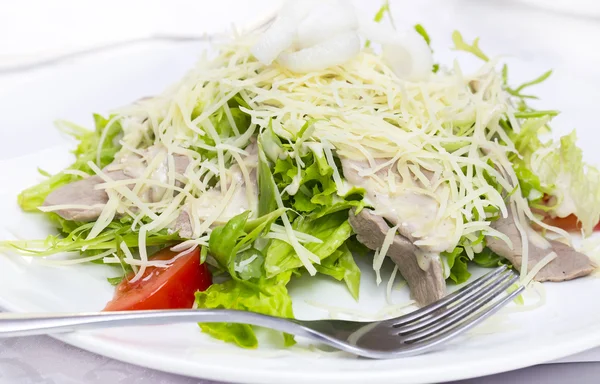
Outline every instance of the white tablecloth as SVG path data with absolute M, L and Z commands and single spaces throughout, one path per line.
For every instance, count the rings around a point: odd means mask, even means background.
M 174 375 L 132 365 L 114 360 L 67 345 L 46 336 L 39 337 L 25 337 L 0 340 L 0 384 L 120 384 L 218 384 L 214 382 Z M 561 384 L 571 382 L 582 384 L 597 384 L 600 377 L 600 362 L 589 362 L 585 363 L 567 363 L 543 365 L 506 373 L 458 382 L 453 384 L 483 384 L 528 383 Z M 592 352 L 578 356 L 578 360 L 600 360 L 600 348 Z

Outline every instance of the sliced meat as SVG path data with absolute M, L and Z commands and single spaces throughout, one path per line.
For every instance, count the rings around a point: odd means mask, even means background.
M 181 211 L 181 212 L 174 223 L 171 228 L 173 232 L 178 232 L 179 237 L 186 239 L 192 238 L 193 234 L 193 230 L 192 226 L 191 221 L 187 207 Z
M 96 175 L 69 184 L 55 190 L 46 197 L 43 206 L 66 205 L 86 206 L 90 208 L 68 208 L 55 211 L 58 215 L 67 220 L 87 222 L 96 220 L 100 215 L 105 205 L 108 201 L 108 195 L 104 189 L 95 189 L 96 185 L 104 183 L 103 179 Z M 138 178 L 142 175 L 148 165 L 144 158 L 137 155 L 129 155 L 103 168 L 104 173 L 114 181 Z M 164 194 L 164 188 L 151 186 L 140 197 L 146 201 L 158 201 Z M 183 174 L 190 162 L 187 156 L 174 154 L 175 173 Z M 167 164 L 162 164 L 153 173 L 151 177 L 166 183 L 168 168 Z M 151 147 L 145 150 L 151 158 L 156 155 L 156 151 L 165 150 Z M 130 188 L 134 187 L 133 183 Z
M 258 146 L 255 141 L 246 147 L 247 154 L 244 158 L 244 162 L 247 168 L 250 181 L 252 185 L 252 196 L 249 196 L 245 178 L 239 165 L 236 164 L 230 167 L 231 180 L 236 182 L 237 187 L 230 201 L 224 208 L 216 220 L 209 226 L 213 228 L 224 224 L 232 218 L 250 209 L 253 209 L 254 205 L 258 200 L 258 183 L 257 176 L 258 154 Z M 193 238 L 193 231 L 192 220 L 190 216 L 190 212 L 202 222 L 210 218 L 220 207 L 223 197 L 222 191 L 219 184 L 208 190 L 194 200 L 188 201 L 186 205 L 170 228 L 174 232 L 178 232 L 179 236 L 183 238 Z
M 53 211 L 66 220 L 85 222 L 96 220 L 100 215 L 104 206 L 108 201 L 108 196 L 104 189 L 95 189 L 95 186 L 104 182 L 104 180 L 98 176 L 91 176 L 91 177 L 73 182 L 55 190 L 48 195 L 44 201 L 43 206 L 65 205 L 73 205 L 90 206 L 90 208 L 69 208 Z M 129 178 L 123 171 L 113 171 L 106 174 L 114 180 L 123 180 Z
M 454 249 L 453 239 L 456 225 L 454 220 L 448 217 L 438 221 L 439 204 L 433 197 L 413 191 L 409 186 L 425 187 L 422 182 L 415 176 L 406 180 L 402 177 L 392 159 L 377 159 L 376 164 L 383 167 L 374 174 L 363 176 L 363 172 L 371 168 L 367 161 L 352 160 L 341 157 L 342 168 L 345 179 L 353 186 L 366 189 L 365 200 L 374 208 L 375 214 L 384 218 L 394 225 L 399 224 L 399 233 L 425 251 L 437 253 Z M 442 198 L 447 198 L 449 194 L 449 188 L 444 184 L 440 184 L 435 192 Z M 431 182 L 434 177 L 433 173 L 422 168 L 421 173 Z M 391 191 L 388 182 L 390 177 L 397 186 L 397 190 Z M 407 170 L 406 174 L 412 174 Z
M 397 234 L 387 253 L 397 266 L 399 271 L 408 284 L 412 295 L 418 305 L 423 306 L 434 302 L 446 295 L 446 285 L 441 262 L 439 258 L 430 260 L 427 270 L 421 269 L 417 256 L 420 251 L 415 245 L 406 238 Z M 357 235 L 357 240 L 372 250 L 381 248 L 385 237 L 390 228 L 383 218 L 373 214 L 371 210 L 363 209 L 356 215 L 351 210 L 349 221 Z
M 528 260 L 527 265 L 528 273 L 540 261 L 551 252 L 555 252 L 558 256 L 538 272 L 534 279 L 541 282 L 546 281 L 558 282 L 572 279 L 590 274 L 596 267 L 588 257 L 569 246 L 555 240 L 546 239 L 532 229 L 528 229 L 530 239 L 528 249 Z M 489 236 L 486 238 L 488 247 L 497 254 L 508 259 L 520 272 L 522 264 L 522 245 L 521 236 L 509 211 L 508 217 L 499 219 L 491 224 L 491 227 L 508 236 L 514 245 L 512 249 L 503 240 Z

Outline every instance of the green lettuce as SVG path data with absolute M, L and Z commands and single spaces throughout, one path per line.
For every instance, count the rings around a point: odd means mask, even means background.
M 48 215 L 57 225 L 61 233 L 57 235 L 49 235 L 45 240 L 26 240 L 4 241 L 0 242 L 0 247 L 12 249 L 29 256 L 47 256 L 60 253 L 80 251 L 82 256 L 90 256 L 111 249 L 120 250 L 119 246 L 122 241 L 130 248 L 134 249 L 138 247 L 139 232 L 131 229 L 132 222 L 131 218 L 112 221 L 97 237 L 86 239 L 94 224 L 95 223 L 81 223 L 65 220 L 54 214 Z M 147 233 L 146 242 L 147 247 L 159 246 L 163 247 L 174 244 L 181 240 L 177 234 L 172 234 L 165 230 Z
M 468 264 L 470 260 L 464 251 L 463 247 L 457 247 L 451 252 L 443 252 L 441 257 L 445 257 L 448 267 L 450 271 L 448 278 L 451 281 L 456 284 L 460 284 L 467 281 L 470 278 L 471 274 L 468 270 Z
M 245 274 L 238 274 L 238 270 L 237 266 L 244 261 L 254 255 L 253 261 L 245 266 L 245 269 L 259 271 L 264 260 L 261 251 L 255 248 L 245 249 L 251 247 L 257 239 L 269 231 L 270 225 L 281 216 L 283 210 L 278 210 L 253 220 L 248 220 L 251 211 L 247 211 L 229 220 L 225 225 L 217 227 L 212 231 L 209 240 L 209 245 L 210 253 L 223 269 L 227 270 L 232 277 L 237 280 L 249 280 L 249 277 L 257 276 L 258 272 L 248 272 Z M 248 250 L 252 250 L 252 254 L 248 253 Z
M 306 248 L 323 260 L 330 256 L 344 244 L 349 237 L 354 233 L 348 221 L 348 210 L 337 212 L 323 217 L 311 220 L 299 218 L 294 221 L 293 226 L 295 230 L 309 234 L 322 240 L 322 243 L 306 243 Z M 268 277 L 274 276 L 282 272 L 302 267 L 303 265 L 297 256 L 292 246 L 286 242 L 279 240 L 273 240 L 266 253 L 265 268 Z
M 452 34 L 452 39 L 455 46 L 454 47 L 455 50 L 468 52 L 485 61 L 489 61 L 489 57 L 483 53 L 479 46 L 479 38 L 474 39 L 473 43 L 471 44 L 466 43 L 462 35 L 459 31 L 455 30 Z
M 457 247 L 451 252 L 443 252 L 441 256 L 446 259 L 447 265 L 450 270 L 448 280 L 455 284 L 461 284 L 469 280 L 471 274 L 468 270 L 469 266 L 473 264 L 487 268 L 493 268 L 504 264 L 507 265 L 511 265 L 508 261 L 495 253 L 486 247 L 481 252 L 474 255 L 472 260 L 468 257 L 463 247 Z
M 359 296 L 360 280 L 361 272 L 354 260 L 352 253 L 346 244 L 344 244 L 338 248 L 335 252 L 328 257 L 319 265 L 314 265 L 319 273 L 330 276 L 339 281 L 344 281 L 348 289 L 354 298 L 358 300 Z
M 431 44 L 431 40 L 429 35 L 425 29 L 421 24 L 416 24 L 413 28 L 418 34 L 422 36 L 426 43 L 430 46 Z
M 474 255 L 473 262 L 478 265 L 482 267 L 491 268 L 499 266 L 503 264 L 508 264 L 508 261 L 492 251 L 490 248 L 485 247 L 482 252 Z
M 287 290 L 286 286 L 291 276 L 291 271 L 269 279 L 261 278 L 256 288 L 232 279 L 220 284 L 213 284 L 205 291 L 197 291 L 196 296 L 196 302 L 199 308 L 216 309 L 229 309 L 249 311 L 286 318 L 293 318 L 292 302 Z M 247 324 L 227 323 L 199 323 L 200 328 L 211 336 L 224 341 L 234 343 L 245 348 L 257 348 L 258 342 L 253 326 Z M 285 346 L 294 345 L 293 335 L 283 334 Z
M 94 174 L 88 164 L 89 161 L 96 162 L 99 157 L 101 163 L 98 164 L 102 168 L 111 163 L 120 147 L 117 138 L 122 132 L 122 127 L 118 121 L 113 122 L 108 128 L 108 132 L 103 133 L 110 120 L 94 113 L 95 130 L 91 131 L 79 126 L 65 122 L 56 123 L 61 130 L 79 141 L 78 147 L 72 152 L 76 158 L 75 162 L 66 169 L 81 171 L 88 174 Z M 60 187 L 82 178 L 79 175 L 67 174 L 64 171 L 50 177 L 37 185 L 29 188 L 21 192 L 18 196 L 18 203 L 23 210 L 30 212 L 37 211 L 37 208 L 42 205 L 45 199 L 51 192 Z M 103 145 L 99 148 L 101 139 Z M 98 149 L 100 150 L 98 157 Z
M 576 146 L 577 137 L 574 131 L 570 134 L 561 137 L 559 142 L 549 144 L 540 148 L 534 155 L 539 155 L 539 159 L 531 162 L 532 172 L 538 175 L 541 185 L 547 188 L 551 188 L 551 195 L 557 197 L 557 205 L 552 208 L 551 213 L 564 217 L 572 213 L 580 220 L 585 235 L 590 235 L 594 227 L 600 220 L 600 171 L 596 168 L 587 164 L 583 161 L 582 150 Z
M 520 98 L 524 98 L 537 99 L 537 97 L 532 95 L 526 95 L 522 94 L 523 90 L 534 85 L 539 84 L 549 78 L 553 71 L 549 70 L 538 77 L 530 81 L 525 82 L 517 87 L 513 88 L 505 86 L 506 91 L 513 96 Z M 505 84 L 507 83 L 508 71 L 508 67 L 505 65 L 502 72 Z
M 387 14 L 391 24 L 394 25 L 394 22 L 392 16 L 389 0 L 385 0 L 382 5 L 376 13 L 373 19 L 376 23 L 380 23 L 383 19 L 386 14 Z

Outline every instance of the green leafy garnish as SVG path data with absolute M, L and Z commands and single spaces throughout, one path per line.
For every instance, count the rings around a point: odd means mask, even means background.
M 293 318 L 292 302 L 286 287 L 291 275 L 291 271 L 270 279 L 261 279 L 255 288 L 235 280 L 230 280 L 220 284 L 213 284 L 205 291 L 196 292 L 196 302 L 199 308 L 218 309 L 229 309 L 249 311 L 286 318 Z M 199 323 L 200 328 L 205 332 L 214 337 L 221 340 L 234 343 L 245 348 L 257 348 L 258 342 L 253 326 L 245 324 L 229 323 Z M 289 346 L 295 344 L 293 336 L 283 333 L 285 346 Z
M 507 92 L 514 96 L 521 98 L 536 98 L 538 97 L 527 95 L 521 95 L 521 91 L 531 86 L 539 84 L 549 78 L 553 71 L 550 70 L 536 78 L 530 81 L 524 83 L 517 87 L 513 89 L 509 87 L 506 87 Z M 506 65 L 504 65 L 503 70 L 503 78 L 505 85 L 507 82 L 507 72 L 508 70 Z
M 485 61 L 489 61 L 489 57 L 483 53 L 479 47 L 479 38 L 475 38 L 472 44 L 469 44 L 464 41 L 463 37 L 460 32 L 455 30 L 452 35 L 452 39 L 455 45 L 454 49 L 456 50 L 468 52 Z
M 451 252 L 443 252 L 441 257 L 445 257 L 448 266 L 450 270 L 449 278 L 452 282 L 456 284 L 460 284 L 466 282 L 470 278 L 471 274 L 468 270 L 468 264 L 469 260 L 468 256 L 464 253 L 464 249 L 461 247 L 457 247 Z
M 112 286 L 116 286 L 120 284 L 123 281 L 124 277 L 125 276 L 120 276 L 110 278 L 112 277 L 107 278 L 107 280 Z
M 546 144 L 537 153 L 543 153 L 540 160 L 530 164 L 534 173 L 538 175 L 541 185 L 552 190 L 551 194 L 557 198 L 557 206 L 551 208 L 562 217 L 573 213 L 581 222 L 584 233 L 588 235 L 592 233 L 594 227 L 600 220 L 600 172 L 597 168 L 590 166 L 583 161 L 583 155 L 581 149 L 576 146 L 577 137 L 574 131 L 570 134 L 562 137 L 559 142 Z
M 62 131 L 78 140 L 79 144 L 74 153 L 76 160 L 67 170 L 75 170 L 90 174 L 94 173 L 88 165 L 89 161 L 96 162 L 97 158 L 100 157 L 100 164 L 96 164 L 101 168 L 111 163 L 120 146 L 115 138 L 123 132 L 119 122 L 112 123 L 108 132 L 104 133 L 104 137 L 101 148 L 100 143 L 104 131 L 110 120 L 96 114 L 94 118 L 96 129 L 91 131 L 73 124 L 64 122 L 57 122 L 57 124 Z M 37 208 L 42 205 L 45 199 L 51 192 L 60 187 L 80 179 L 82 177 L 72 174 L 68 174 L 63 171 L 53 176 L 47 175 L 49 178 L 36 185 L 25 190 L 18 195 L 18 203 L 23 210 L 30 212 L 38 211 Z M 97 156 L 99 146 L 100 148 L 100 156 Z
M 375 15 L 373 20 L 378 23 L 382 21 L 385 15 L 387 14 L 392 26 L 394 26 L 394 22 L 392 16 L 390 8 L 389 0 L 385 0 Z
M 348 238 L 354 233 L 348 221 L 348 210 L 337 212 L 323 217 L 311 220 L 296 220 L 293 227 L 300 232 L 308 233 L 322 241 L 321 243 L 308 243 L 305 245 L 307 249 L 323 260 L 330 256 L 343 245 Z M 286 242 L 279 240 L 273 240 L 272 244 L 268 247 L 266 255 L 265 268 L 268 278 L 285 271 L 302 267 L 302 263 L 296 254 L 292 246 Z
M 427 45 L 431 45 L 431 41 L 430 37 L 424 27 L 420 24 L 416 24 L 414 27 L 415 31 L 420 35 L 423 37 L 427 44 Z
M 228 221 L 225 225 L 215 228 L 212 232 L 209 241 L 209 247 L 211 254 L 224 269 L 235 279 L 243 279 L 243 276 L 252 276 L 248 274 L 244 275 L 239 275 L 236 269 L 236 263 L 243 261 L 237 258 L 241 250 L 255 242 L 259 237 L 267 232 L 270 226 L 276 219 L 280 217 L 283 211 L 274 211 L 255 220 L 248 220 L 251 211 L 246 211 Z
M 553 110 L 538 110 L 536 111 L 535 111 L 518 112 L 514 114 L 516 118 L 537 118 L 542 117 L 549 116 L 553 117 L 559 114 L 559 111 Z
M 61 253 L 80 251 L 83 257 L 91 255 L 96 251 L 105 251 L 111 249 L 118 249 L 121 241 L 131 248 L 139 247 L 139 232 L 131 230 L 131 222 L 112 221 L 97 237 L 86 239 L 94 223 L 78 223 L 61 219 L 63 223 L 63 230 L 67 230 L 58 235 L 49 235 L 45 240 L 24 240 L 4 241 L 0 242 L 0 246 L 16 250 L 23 254 L 31 256 L 48 256 Z M 165 246 L 181 240 L 177 234 L 171 234 L 166 230 L 147 233 L 146 246 Z
M 338 248 L 335 252 L 328 257 L 319 265 L 315 266 L 318 272 L 332 277 L 339 281 L 343 280 L 346 284 L 348 289 L 354 298 L 358 301 L 359 295 L 360 280 L 361 272 L 354 260 L 352 253 L 346 244 L 344 244 Z

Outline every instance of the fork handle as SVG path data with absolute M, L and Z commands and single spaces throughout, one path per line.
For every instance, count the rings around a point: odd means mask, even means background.
M 218 322 L 241 323 L 265 327 L 300 336 L 307 335 L 307 329 L 292 319 L 286 319 L 245 311 L 217 309 L 188 309 L 184 310 L 158 310 L 107 312 L 75 313 L 40 314 L 20 314 L 6 313 L 0 314 L 0 337 L 29 336 L 69 332 L 77 330 L 96 329 L 115 327 L 149 325 L 158 325 L 195 322 L 208 323 Z

